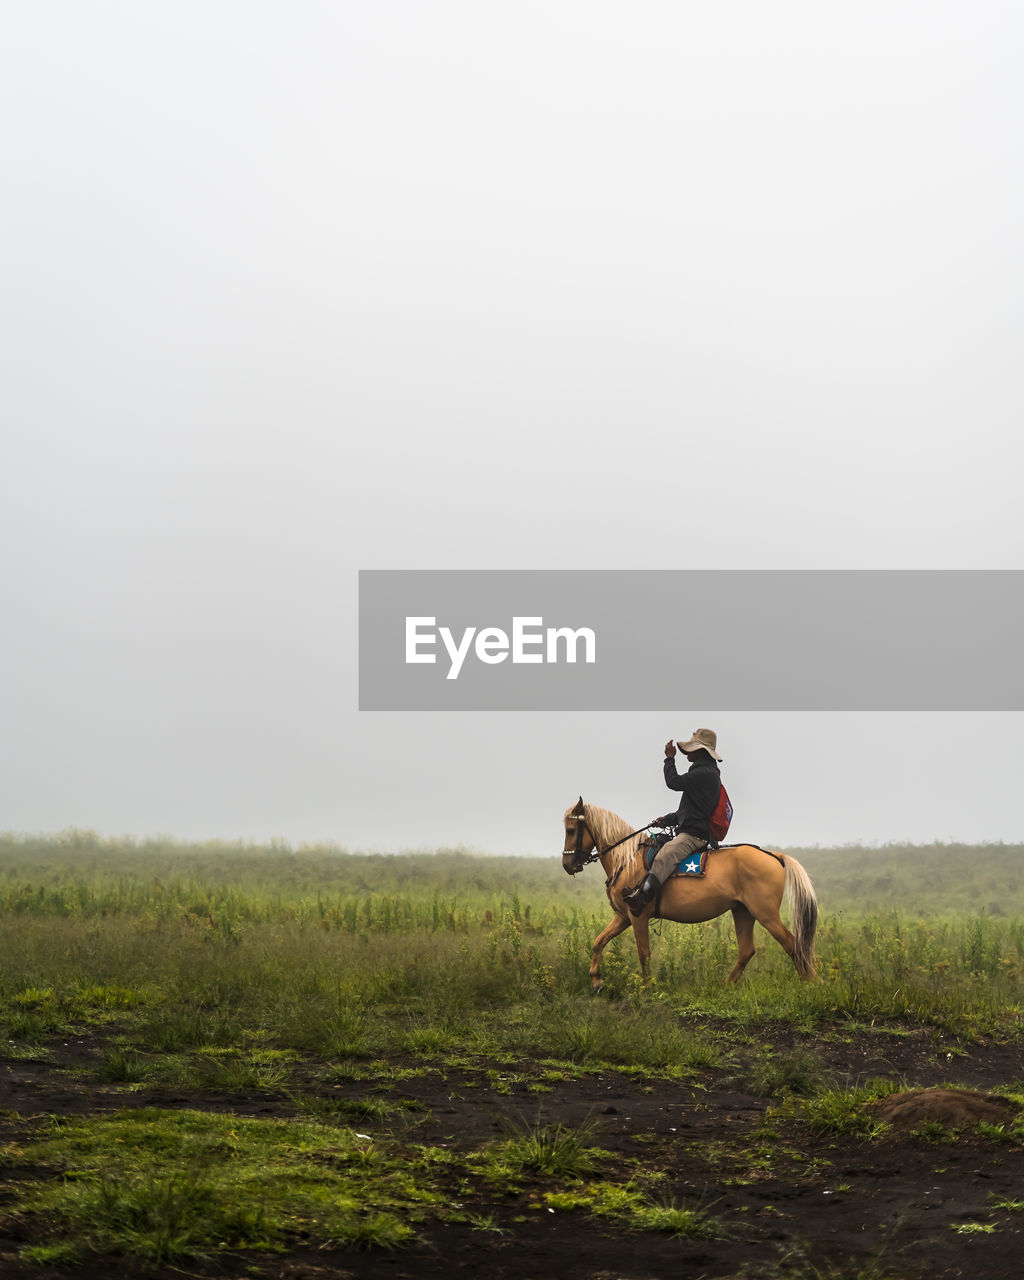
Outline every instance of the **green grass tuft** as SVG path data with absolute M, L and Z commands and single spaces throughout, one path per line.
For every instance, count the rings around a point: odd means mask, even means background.
M 109 1254 L 136 1257 L 155 1264 L 209 1259 L 225 1248 L 283 1249 L 296 1237 L 330 1244 L 392 1247 L 410 1240 L 423 1207 L 437 1198 L 429 1172 L 349 1133 L 296 1121 L 263 1121 L 197 1112 L 144 1110 L 101 1119 L 52 1122 L 50 1136 L 24 1146 L 25 1159 L 62 1172 L 64 1176 L 19 1186 L 18 1210 L 59 1236 L 35 1246 L 44 1250 L 60 1247 L 81 1258 Z
M 824 1083 L 824 1070 L 818 1057 L 811 1052 L 798 1050 L 794 1052 L 762 1055 L 748 1070 L 745 1079 L 748 1090 L 757 1096 L 768 1097 L 783 1094 L 791 1094 L 806 1097 L 820 1092 Z
M 899 1086 L 890 1081 L 879 1079 L 864 1085 L 843 1090 L 837 1089 L 826 1090 L 803 1104 L 803 1113 L 810 1131 L 820 1134 L 851 1135 L 867 1140 L 876 1138 L 889 1131 L 891 1125 L 878 1119 L 865 1109 L 865 1104 L 897 1091 Z
M 690 1208 L 679 1205 L 672 1201 L 638 1207 L 633 1210 L 630 1223 L 634 1229 L 664 1233 L 680 1238 L 697 1239 L 723 1239 L 728 1237 L 729 1233 L 721 1222 L 700 1208 Z
M 99 1080 L 109 1083 L 135 1083 L 143 1081 L 152 1074 L 153 1066 L 136 1051 L 113 1047 L 103 1051 L 95 1073 Z
M 530 1125 L 524 1123 L 506 1122 L 513 1136 L 487 1147 L 483 1171 L 493 1178 L 520 1175 L 524 1173 L 540 1174 L 564 1178 L 577 1178 L 593 1171 L 606 1152 L 591 1145 L 595 1127 L 587 1123 L 575 1128 L 560 1123 L 550 1124 L 538 1123 Z

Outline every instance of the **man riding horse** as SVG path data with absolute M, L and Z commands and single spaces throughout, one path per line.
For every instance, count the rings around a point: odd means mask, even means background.
M 717 735 L 712 729 L 695 730 L 691 740 L 677 744 L 690 763 L 689 769 L 680 776 L 675 764 L 676 746 L 671 740 L 665 745 L 664 775 L 666 784 L 672 790 L 682 792 L 682 801 L 678 810 L 655 820 L 651 825 L 674 829 L 674 837 L 661 847 L 644 879 L 623 896 L 632 916 L 639 916 L 680 862 L 705 847 L 710 841 L 710 820 L 718 802 L 721 785 L 720 773 L 716 763 L 723 759 L 717 752 Z

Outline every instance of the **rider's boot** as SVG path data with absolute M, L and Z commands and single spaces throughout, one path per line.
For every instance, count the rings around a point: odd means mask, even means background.
M 661 886 L 659 879 L 649 872 L 643 880 L 623 896 L 631 915 L 639 916 L 645 908 L 656 896 Z

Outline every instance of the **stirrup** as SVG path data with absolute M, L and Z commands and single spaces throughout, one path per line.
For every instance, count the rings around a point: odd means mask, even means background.
M 657 894 L 661 886 L 658 878 L 649 872 L 643 880 L 624 895 L 624 900 L 631 915 L 639 916 L 648 904 Z

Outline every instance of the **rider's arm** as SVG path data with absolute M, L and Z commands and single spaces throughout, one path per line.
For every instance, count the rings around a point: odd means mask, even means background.
M 674 757 L 666 757 L 664 761 L 664 774 L 666 785 L 671 789 L 677 791 L 686 791 L 692 783 L 692 779 L 688 773 L 680 775 L 677 770 Z

